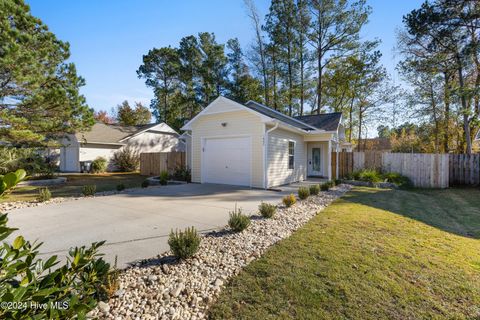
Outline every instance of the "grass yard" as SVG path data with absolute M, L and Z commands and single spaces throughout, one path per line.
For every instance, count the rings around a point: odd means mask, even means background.
M 251 264 L 227 285 L 216 304 L 212 305 L 210 317 L 214 319 L 442 319 L 479 319 L 480 313 L 480 189 L 464 189 L 397 191 L 368 188 L 355 188 L 318 215 L 304 227 L 289 238 L 272 247 L 263 257 Z
M 77 196 L 81 195 L 83 185 L 95 184 L 97 188 L 97 192 L 115 190 L 118 184 L 124 184 L 126 188 L 139 187 L 146 178 L 138 173 L 105 173 L 103 174 L 93 174 L 71 175 L 62 175 L 67 177 L 67 183 L 63 185 L 49 187 L 53 197 L 60 197 Z M 0 198 L 0 202 L 21 201 L 28 201 L 35 200 L 37 196 L 39 187 L 37 186 L 26 186 L 17 188 L 10 194 L 3 198 Z

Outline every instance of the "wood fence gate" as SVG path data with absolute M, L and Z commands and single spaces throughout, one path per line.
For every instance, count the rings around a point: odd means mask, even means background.
M 185 152 L 162 152 L 158 153 L 140 153 L 140 174 L 147 176 L 157 176 L 163 171 L 167 171 L 171 173 L 177 168 L 186 166 L 185 156 Z
M 337 176 L 337 167 L 338 169 L 338 177 L 340 178 L 344 178 L 350 174 L 354 171 L 354 167 L 353 154 L 352 152 L 332 152 L 331 160 L 332 168 L 332 176 L 335 177 Z

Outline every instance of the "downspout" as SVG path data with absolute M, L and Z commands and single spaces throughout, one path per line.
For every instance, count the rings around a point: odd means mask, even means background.
M 268 164 L 267 166 L 268 156 L 268 137 L 269 133 L 273 131 L 278 128 L 279 124 L 279 123 L 275 121 L 275 123 L 274 127 L 271 128 L 265 132 L 264 137 L 264 149 L 265 147 L 264 158 L 264 188 L 267 189 L 268 187 L 267 182 L 267 172 Z

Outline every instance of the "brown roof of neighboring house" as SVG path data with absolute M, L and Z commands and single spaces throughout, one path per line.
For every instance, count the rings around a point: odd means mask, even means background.
M 362 144 L 362 149 L 365 145 L 365 150 L 380 150 L 378 151 L 385 150 L 391 150 L 392 148 L 391 143 L 389 138 L 380 138 L 379 137 L 375 138 L 362 139 L 360 142 L 361 146 Z
M 88 143 L 98 143 L 119 144 L 123 144 L 119 141 L 139 132 L 144 131 L 159 124 L 151 124 L 136 126 L 125 126 L 117 124 L 105 124 L 101 122 L 96 122 L 92 127 L 90 131 L 80 132 L 74 134 L 79 142 Z

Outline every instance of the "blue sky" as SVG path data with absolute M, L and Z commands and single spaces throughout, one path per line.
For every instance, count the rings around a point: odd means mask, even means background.
M 210 0 L 206 1 L 190 0 L 179 1 L 157 0 L 116 0 L 96 1 L 92 0 L 72 1 L 44 0 L 26 0 L 31 7 L 33 15 L 42 19 L 59 39 L 70 42 L 71 52 L 71 61 L 76 64 L 78 74 L 85 78 L 87 85 L 80 90 L 86 97 L 89 105 L 97 110 L 103 109 L 109 111 L 124 100 L 145 102 L 148 106 L 153 92 L 144 85 L 143 80 L 137 78 L 136 71 L 141 63 L 142 56 L 154 47 L 176 46 L 182 37 L 204 31 L 214 32 L 219 42 L 224 43 L 230 38 L 237 37 L 245 49 L 253 39 L 253 31 L 246 15 L 242 0 Z M 367 0 L 373 11 L 368 25 L 364 29 L 361 36 L 365 39 L 380 38 L 382 42 L 383 63 L 390 73 L 394 73 L 395 60 L 392 50 L 395 44 L 395 29 L 401 26 L 403 15 L 420 6 L 422 0 Z M 267 12 L 270 0 L 256 0 L 256 4 L 262 16 Z

